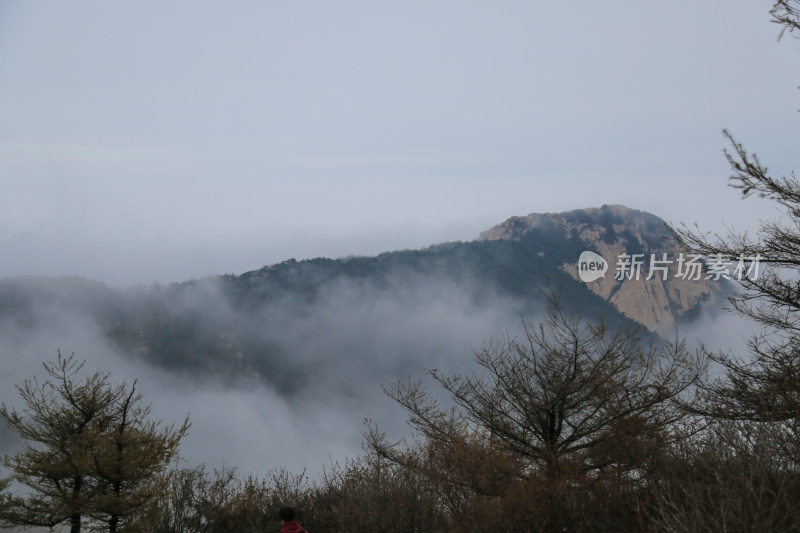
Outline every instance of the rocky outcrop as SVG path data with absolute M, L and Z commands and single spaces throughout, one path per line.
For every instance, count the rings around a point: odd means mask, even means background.
M 699 258 L 693 256 L 661 219 L 651 214 L 618 205 L 605 205 L 601 207 L 560 213 L 535 214 L 519 217 L 513 217 L 481 234 L 480 240 L 506 239 L 519 240 L 534 231 L 549 234 L 555 233 L 601 256 L 607 263 L 608 269 L 605 275 L 586 284 L 592 291 L 614 304 L 618 310 L 657 333 L 667 335 L 673 332 L 681 319 L 708 307 L 719 306 L 729 289 L 725 279 L 714 279 L 701 265 Z M 578 261 L 579 253 L 573 259 L 560 262 L 560 267 L 576 279 L 581 280 Z

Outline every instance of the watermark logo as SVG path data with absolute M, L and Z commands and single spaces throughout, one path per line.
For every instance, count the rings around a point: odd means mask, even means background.
M 649 280 L 657 277 L 666 282 L 668 278 L 698 281 L 703 280 L 718 281 L 722 279 L 742 281 L 744 279 L 757 280 L 760 273 L 760 261 L 764 258 L 759 254 L 732 258 L 719 254 L 707 258 L 697 254 L 678 254 L 676 258 L 670 258 L 667 253 L 661 253 L 660 257 L 655 254 L 649 254 L 649 261 L 646 254 L 624 254 L 617 256 L 615 277 L 616 281 L 635 280 Z M 581 280 L 587 283 L 603 278 L 610 266 L 603 257 L 591 251 L 585 251 L 580 254 L 578 262 L 578 273 Z
M 664 252 L 660 258 L 651 253 L 647 262 L 645 254 L 620 254 L 617 259 L 615 279 L 620 281 L 633 279 L 637 280 L 642 279 L 649 280 L 657 276 L 666 281 L 670 273 L 674 279 L 693 280 L 693 281 L 706 280 L 718 281 L 722 279 L 741 281 L 745 278 L 749 280 L 757 280 L 760 272 L 760 261 L 764 258 L 758 253 L 753 256 L 746 256 L 742 255 L 737 258 L 733 258 L 720 254 L 706 257 L 696 254 L 688 254 L 680 253 L 675 260 L 669 258 Z M 646 277 L 642 271 L 649 265 L 649 269 Z M 671 273 L 669 267 L 674 265 L 674 269 Z
M 608 269 L 608 264 L 603 257 L 591 251 L 583 251 L 579 257 L 578 266 L 578 274 L 581 280 L 587 283 L 591 282 L 603 277 Z

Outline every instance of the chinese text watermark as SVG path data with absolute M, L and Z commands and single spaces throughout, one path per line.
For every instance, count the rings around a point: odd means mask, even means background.
M 667 253 L 655 254 L 626 254 L 617 256 L 615 279 L 621 281 L 659 278 L 666 281 L 671 274 L 673 279 L 694 280 L 710 280 L 717 281 L 721 279 L 736 280 L 740 281 L 745 278 L 755 280 L 759 277 L 760 261 L 764 258 L 759 254 L 732 258 L 719 254 L 703 259 L 702 255 L 679 253 L 676 258 L 669 258 Z M 604 277 L 609 265 L 602 256 L 590 251 L 583 251 L 578 260 L 578 273 L 581 280 L 588 283 Z

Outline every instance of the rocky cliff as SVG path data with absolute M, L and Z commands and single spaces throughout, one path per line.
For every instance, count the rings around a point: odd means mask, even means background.
M 723 276 L 716 280 L 698 258 L 692 255 L 662 220 L 654 215 L 619 205 L 605 205 L 599 208 L 591 208 L 561 213 L 533 214 L 512 218 L 480 234 L 480 240 L 517 240 L 528 237 L 533 233 L 561 236 L 574 246 L 576 240 L 587 250 L 601 256 L 606 263 L 607 271 L 597 279 L 587 282 L 587 286 L 595 293 L 608 300 L 625 315 L 642 323 L 653 331 L 668 336 L 681 320 L 694 316 L 704 309 L 720 306 L 731 286 Z M 587 265 L 579 265 L 579 254 L 572 260 L 560 258 L 560 267 L 577 280 L 582 279 L 580 267 L 586 272 Z

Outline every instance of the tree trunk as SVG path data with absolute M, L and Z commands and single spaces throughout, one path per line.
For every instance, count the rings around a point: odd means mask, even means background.
M 80 533 L 81 529 L 81 513 L 73 513 L 70 517 L 70 523 L 71 527 L 70 529 L 70 533 Z

